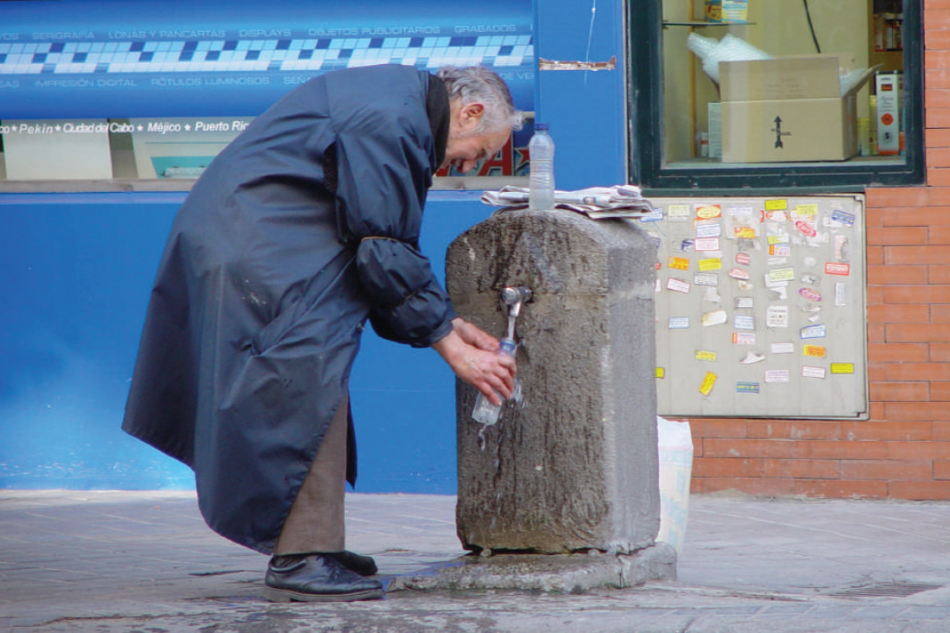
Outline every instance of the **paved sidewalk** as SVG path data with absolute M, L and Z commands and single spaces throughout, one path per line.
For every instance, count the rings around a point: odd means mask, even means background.
M 223 540 L 207 529 L 198 513 L 193 493 L 18 491 L 0 491 L 0 631 L 5 632 L 260 632 L 302 633 L 313 631 L 351 632 L 456 631 L 705 633 L 780 632 L 950 632 L 950 504 L 864 501 L 806 501 L 694 496 L 677 581 L 624 590 L 601 590 L 585 595 L 544 595 L 513 592 L 390 592 L 384 601 L 341 604 L 271 604 L 260 598 L 265 557 Z M 348 548 L 375 556 L 382 576 L 415 575 L 463 556 L 454 532 L 454 496 L 352 494 L 347 499 Z

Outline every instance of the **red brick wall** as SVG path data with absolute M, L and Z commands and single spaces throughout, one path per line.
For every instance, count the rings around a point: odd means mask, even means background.
M 869 421 L 702 419 L 690 420 L 695 444 L 692 490 L 700 494 L 732 489 L 755 495 L 919 499 L 950 499 L 950 215 L 950 0 L 924 0 L 927 186 L 867 189 L 868 358 L 870 417 Z

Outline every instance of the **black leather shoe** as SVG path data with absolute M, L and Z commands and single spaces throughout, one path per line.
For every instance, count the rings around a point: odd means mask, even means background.
M 360 555 L 350 551 L 346 550 L 338 552 L 334 552 L 330 554 L 325 554 L 333 557 L 346 568 L 363 576 L 371 576 L 376 574 L 378 569 L 373 558 L 368 556 Z
M 384 593 L 381 583 L 374 579 L 365 578 L 348 569 L 332 555 L 313 554 L 300 557 L 276 557 L 271 559 L 265 578 L 265 596 L 268 600 L 276 602 L 303 601 L 352 601 L 382 598 Z

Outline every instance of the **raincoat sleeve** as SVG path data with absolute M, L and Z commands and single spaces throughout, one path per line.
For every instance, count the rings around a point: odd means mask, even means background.
M 358 248 L 356 259 L 360 281 L 374 305 L 370 319 L 375 331 L 384 338 L 418 347 L 430 346 L 448 334 L 452 328 L 451 320 L 456 316 L 447 295 L 433 274 L 429 261 L 419 250 L 418 243 L 426 192 L 431 183 L 431 167 L 428 147 L 431 142 L 420 126 L 400 125 L 398 121 L 379 122 L 395 127 L 398 134 L 340 134 L 336 141 L 338 219 L 341 236 L 345 242 Z

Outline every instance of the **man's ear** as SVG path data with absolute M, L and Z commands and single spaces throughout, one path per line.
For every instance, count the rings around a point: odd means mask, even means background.
M 484 105 L 480 103 L 471 103 L 462 107 L 459 112 L 459 121 L 463 129 L 468 130 L 475 128 L 479 123 L 484 113 L 485 109 Z

